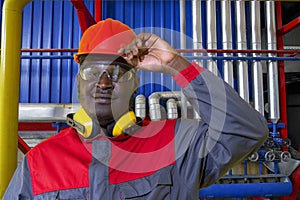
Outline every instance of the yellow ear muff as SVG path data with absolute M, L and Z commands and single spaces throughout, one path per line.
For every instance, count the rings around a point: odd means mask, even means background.
M 119 135 L 122 134 L 123 131 L 127 128 L 128 128 L 136 123 L 136 117 L 133 111 L 129 111 L 129 112 L 123 115 L 116 123 L 113 129 L 112 134 L 114 137 Z
M 83 137 L 88 138 L 90 136 L 91 136 L 93 128 L 93 124 L 92 120 L 89 116 L 84 110 L 85 109 L 81 108 L 74 114 L 73 119 L 74 121 L 78 123 L 83 127 L 79 128 L 76 128 L 79 134 L 81 134 Z

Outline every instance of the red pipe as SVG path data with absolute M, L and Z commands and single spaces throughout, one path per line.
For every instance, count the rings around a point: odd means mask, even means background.
M 77 49 L 21 49 L 21 52 L 76 52 L 79 50 Z
M 30 149 L 31 151 L 31 147 L 29 147 L 25 141 L 19 136 L 18 137 L 18 147 L 20 151 L 22 151 L 23 154 L 26 154 Z
M 297 56 L 295 55 L 300 54 L 300 50 L 237 50 L 231 49 L 233 50 L 214 49 L 176 49 L 177 52 L 186 53 L 251 53 L 266 54 L 270 53 L 275 54 L 290 54 L 290 56 Z M 77 49 L 21 49 L 21 52 L 76 52 L 79 50 Z
M 300 50 L 263 50 L 238 50 L 232 49 L 228 50 L 220 49 L 177 49 L 178 52 L 185 53 L 253 53 L 266 54 L 270 53 L 275 54 L 291 54 L 291 56 L 296 56 L 294 55 L 300 54 Z
M 287 24 L 282 27 L 278 29 L 278 34 L 281 36 L 289 32 L 300 25 L 300 16 L 296 18 Z
M 97 22 L 102 20 L 102 0 L 95 0 L 95 21 Z
M 92 16 L 82 0 L 70 0 L 73 5 L 76 9 L 80 25 L 82 33 L 84 33 L 87 28 L 96 23 L 96 22 Z
M 284 61 L 278 61 L 279 71 L 279 78 L 280 98 L 280 103 L 281 121 L 285 124 L 285 128 L 281 129 L 281 137 L 283 138 L 287 138 L 288 136 L 287 128 L 288 124 L 287 123 L 287 114 L 286 95 L 286 85 L 285 76 L 284 65 Z M 276 9 L 277 15 L 276 13 L 277 19 L 276 18 L 277 26 L 277 33 L 282 27 L 282 20 L 281 16 L 282 16 L 281 2 L 277 1 L 276 2 Z M 278 50 L 282 50 L 283 48 L 283 39 L 281 35 L 277 34 L 277 46 Z M 279 56 L 282 56 L 282 54 L 279 54 Z

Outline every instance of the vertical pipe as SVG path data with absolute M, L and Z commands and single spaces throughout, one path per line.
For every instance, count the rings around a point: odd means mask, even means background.
M 185 49 L 186 47 L 186 21 L 185 0 L 180 0 L 180 35 L 180 45 L 181 49 Z M 181 117 L 183 118 L 187 118 L 187 100 L 182 91 L 181 93 L 182 107 L 181 113 Z
M 239 50 L 243 50 L 247 49 L 246 36 L 246 32 L 245 11 L 245 1 L 243 0 L 238 0 L 236 1 L 235 2 L 236 13 L 237 39 L 237 49 Z M 243 61 L 239 60 L 238 62 L 237 60 L 238 81 L 238 87 L 240 96 L 247 102 L 249 102 L 249 93 L 248 72 L 248 66 L 247 61 Z M 243 57 L 246 55 L 239 52 L 238 56 Z
M 3 5 L 2 18 L 1 54 L 0 71 L 0 197 L 1 199 L 5 191 L 17 165 L 17 149 L 18 133 L 17 135 L 18 127 L 18 110 L 19 96 L 20 62 L 21 35 L 22 23 L 22 11 L 25 5 L 32 0 L 6 0 Z
M 102 0 L 95 0 L 95 21 L 97 22 L 102 20 Z
M 262 65 L 261 61 L 256 61 L 254 60 L 252 64 L 252 68 L 253 90 L 253 94 L 254 108 L 263 115 L 264 115 L 264 108 L 263 87 L 263 78 Z M 256 0 L 250 2 L 251 15 L 252 45 L 252 49 L 255 50 L 261 50 L 261 28 L 260 19 L 261 21 L 260 12 L 260 1 Z M 253 56 L 255 57 L 259 57 L 260 55 L 255 53 Z
M 278 77 L 278 66 L 276 61 L 270 61 L 272 60 L 268 61 L 268 87 L 269 111 L 269 118 L 273 123 L 277 123 L 280 117 L 279 102 L 279 98 Z M 275 13 L 275 2 L 272 0 L 271 1 L 267 1 L 265 2 L 266 8 L 266 13 L 270 13 L 266 15 L 267 40 L 267 49 L 270 50 L 276 50 L 277 48 L 276 28 Z M 270 57 L 274 57 L 277 55 L 269 53 L 268 56 Z
M 202 32 L 201 28 L 202 24 L 201 17 L 201 0 L 192 0 L 192 22 L 193 44 L 193 48 L 196 49 L 203 49 Z M 193 115 L 194 119 L 200 119 L 200 117 L 199 115 L 196 111 L 196 109 L 193 109 Z M 201 65 L 200 62 L 200 60 L 196 59 L 194 61 Z M 198 53 L 194 53 L 194 56 L 199 56 L 202 54 Z
M 202 36 L 201 25 L 202 27 L 201 18 L 201 1 L 199 0 L 192 0 L 192 22 L 193 44 L 193 48 L 196 49 L 202 49 L 203 47 L 202 42 Z M 200 56 L 200 53 L 194 53 L 194 56 Z M 199 60 L 195 60 L 196 63 Z
M 176 119 L 178 118 L 178 114 L 177 103 L 175 100 L 176 99 L 171 98 L 167 100 L 167 106 L 166 104 L 167 110 L 167 118 L 170 119 Z
M 285 125 L 285 127 L 283 128 L 281 128 L 281 137 L 286 138 L 288 137 L 287 129 L 288 131 L 287 116 L 286 97 L 286 85 L 285 76 L 284 65 L 284 61 L 278 61 L 279 69 L 279 75 L 280 79 L 279 83 L 280 87 L 280 113 L 281 123 L 282 121 Z M 282 15 L 281 2 L 277 1 L 276 4 L 276 13 L 277 21 L 276 19 L 278 29 L 282 27 Z M 282 35 L 278 35 L 277 40 L 278 49 L 281 50 L 283 49 L 283 39 Z
M 222 35 L 223 49 L 227 50 L 228 49 L 232 49 L 232 37 L 231 18 L 231 1 L 229 0 L 222 0 L 221 3 L 221 7 L 222 31 Z M 233 73 L 233 65 L 232 61 L 228 60 L 224 60 L 223 62 L 223 66 L 224 80 L 226 82 L 233 87 L 234 87 Z M 225 57 L 229 57 L 233 55 L 230 53 L 225 53 L 224 55 Z
M 135 112 L 136 116 L 142 118 L 140 119 L 145 119 L 146 117 L 146 99 L 144 95 L 141 94 L 139 95 L 135 98 Z
M 217 45 L 216 26 L 216 4 L 215 0 L 208 0 L 206 1 L 207 5 L 207 32 L 208 30 L 207 37 L 207 48 L 210 49 L 217 49 Z M 210 71 L 216 75 L 218 75 L 218 73 L 217 62 L 214 60 L 208 60 L 207 67 Z M 210 56 L 214 56 L 216 54 L 211 53 L 207 54 Z
M 185 0 L 180 0 L 180 29 L 180 48 L 185 49 L 186 47 L 186 21 Z

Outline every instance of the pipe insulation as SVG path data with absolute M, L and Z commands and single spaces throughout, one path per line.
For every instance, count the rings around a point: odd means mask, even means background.
M 231 25 L 232 27 L 231 20 L 231 1 L 229 0 L 221 0 L 221 16 L 222 23 L 221 21 L 222 27 L 222 39 L 223 49 L 228 50 L 232 49 L 232 30 Z M 233 61 L 231 60 L 225 60 L 223 61 L 223 65 L 224 81 L 226 82 L 233 87 L 234 87 L 233 70 Z M 233 55 L 230 53 L 224 53 L 225 58 L 226 57 L 230 57 Z
M 193 44 L 193 48 L 196 49 L 203 49 L 202 29 L 201 8 L 201 0 L 192 0 L 192 17 L 193 24 L 192 22 Z M 197 113 L 194 108 L 193 115 L 195 119 L 200 119 L 200 117 L 198 113 Z M 200 63 L 200 59 L 194 59 L 194 63 L 195 62 L 201 66 L 202 66 L 202 63 Z M 194 53 L 194 56 L 201 56 L 201 53 Z
M 273 123 L 277 123 L 280 118 L 279 97 L 278 75 L 278 65 L 276 61 L 269 60 L 267 64 L 269 65 L 267 66 L 268 72 L 268 86 L 269 114 L 269 118 Z M 267 41 L 267 49 L 270 50 L 275 50 L 277 49 L 276 28 L 275 5 L 275 1 L 271 0 L 273 1 L 266 1 L 265 4 L 266 13 L 270 13 L 266 16 Z M 276 54 L 269 53 L 268 56 L 271 57 L 276 57 Z
M 263 76 L 262 65 L 261 61 L 255 60 L 252 63 L 252 69 L 253 91 L 253 100 L 254 108 L 264 116 L 264 106 L 263 85 Z M 260 2 L 259 0 L 255 0 L 250 2 L 251 20 L 251 27 L 252 33 L 251 37 L 252 41 L 251 45 L 253 50 L 261 50 L 261 26 L 260 19 L 261 21 L 260 10 Z M 260 54 L 255 53 L 254 52 L 253 57 L 260 57 Z
M 161 109 L 160 100 L 161 99 L 172 99 L 170 98 L 181 99 L 182 97 L 182 93 L 181 91 L 179 92 L 157 92 L 153 93 L 148 97 L 149 107 L 149 113 L 151 121 L 157 121 L 162 119 Z
M 207 13 L 207 48 L 210 49 L 217 49 L 217 43 L 216 24 L 216 4 L 215 0 L 208 0 L 206 1 Z M 216 75 L 218 75 L 217 61 L 215 60 L 208 60 L 207 62 L 207 66 L 208 70 L 209 70 Z M 216 54 L 212 53 L 208 53 L 208 56 L 216 56 Z
M 192 0 L 192 26 L 193 44 L 193 48 L 196 49 L 203 49 L 202 31 L 201 28 L 202 24 L 201 17 L 201 1 L 199 0 Z M 201 54 L 199 53 L 194 53 L 194 56 L 201 56 Z M 200 60 L 196 59 L 194 59 L 195 62 L 199 64 Z
M 160 105 L 160 100 L 166 100 L 167 102 L 167 106 L 166 104 L 167 110 L 167 117 L 171 115 L 173 119 L 176 114 L 175 110 L 174 112 L 175 106 L 174 101 L 176 101 L 176 108 L 180 108 L 181 113 L 182 113 L 182 109 L 186 109 L 190 111 L 188 112 L 193 112 L 192 115 L 193 119 L 197 119 L 199 120 L 200 118 L 198 114 L 199 113 L 195 114 L 195 110 L 190 103 L 189 101 L 185 102 L 187 107 L 183 107 L 183 105 L 181 91 L 171 91 L 173 92 L 167 91 L 169 92 L 155 92 L 151 94 L 148 98 L 149 108 L 149 113 L 151 121 L 157 121 L 163 119 L 162 114 L 163 106 Z M 174 99 L 169 102 L 169 106 L 168 104 L 168 100 L 170 99 Z M 178 116 L 178 111 L 177 113 L 177 118 Z
M 239 0 L 235 1 L 236 24 L 236 28 L 237 32 L 236 35 L 237 49 L 239 50 L 243 50 L 247 49 L 246 31 L 245 12 L 245 1 L 243 0 Z M 243 60 L 238 60 L 237 63 L 238 83 L 238 91 L 240 96 L 247 102 L 249 102 L 249 93 L 248 72 L 248 66 L 247 61 Z M 245 57 L 246 55 L 242 53 L 238 53 L 239 58 L 240 57 Z
M 180 0 L 180 35 L 180 48 L 182 49 L 186 49 L 186 9 L 185 0 Z M 181 112 L 182 118 L 187 118 L 187 100 L 185 96 L 181 90 L 182 111 L 182 114 Z

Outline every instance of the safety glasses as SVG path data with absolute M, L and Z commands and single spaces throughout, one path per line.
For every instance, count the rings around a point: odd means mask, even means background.
M 83 63 L 80 67 L 80 75 L 83 80 L 92 81 L 98 81 L 101 76 L 106 72 L 106 76 L 112 80 L 112 82 L 125 82 L 131 80 L 135 74 L 134 68 L 131 66 L 127 64 L 117 62 L 103 61 L 95 61 L 91 62 Z

